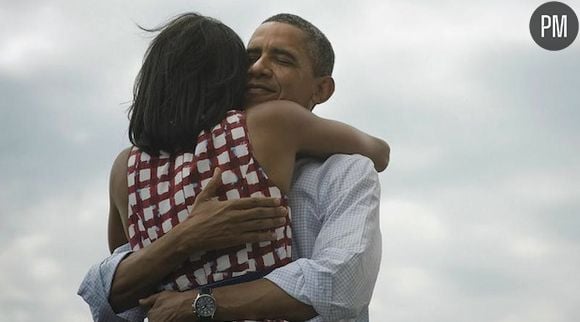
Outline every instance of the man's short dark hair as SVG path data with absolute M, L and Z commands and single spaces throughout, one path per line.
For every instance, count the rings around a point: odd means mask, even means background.
M 315 76 L 328 76 L 332 75 L 334 63 L 334 52 L 331 44 L 327 38 L 315 25 L 296 15 L 283 13 L 272 16 L 262 23 L 273 22 L 285 23 L 297 27 L 305 33 L 307 37 L 309 53 L 313 63 L 313 71 Z

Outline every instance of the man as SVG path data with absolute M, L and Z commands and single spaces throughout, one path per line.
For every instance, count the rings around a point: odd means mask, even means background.
M 378 178 L 369 159 L 358 156 L 335 155 L 325 161 L 303 160 L 297 163 L 289 199 L 293 215 L 293 250 L 296 260 L 258 280 L 214 289 L 210 297 L 217 308 L 210 313 L 218 320 L 279 318 L 296 320 L 331 321 L 345 319 L 368 322 L 368 306 L 380 264 L 381 246 L 378 218 L 380 196 Z M 281 14 L 268 19 L 254 32 L 247 49 L 250 59 L 249 80 L 246 98 L 248 105 L 279 99 L 293 100 L 311 111 L 316 104 L 324 103 L 334 92 L 334 82 L 331 76 L 334 60 L 332 48 L 325 36 L 310 23 L 295 15 Z M 90 271 L 78 292 L 89 304 L 97 321 L 115 321 L 111 306 L 121 310 L 132 304 L 146 292 L 132 287 L 136 279 L 146 279 L 158 284 L 168 271 L 178 265 L 187 251 L 183 241 L 187 236 L 186 220 L 150 246 L 131 254 L 120 250 Z M 139 303 L 147 309 L 149 321 L 193 321 L 192 302 L 199 296 L 197 290 L 182 293 L 166 291 L 142 299 Z M 206 211 L 210 211 L 211 205 L 206 205 Z M 145 264 L 150 269 L 142 270 Z

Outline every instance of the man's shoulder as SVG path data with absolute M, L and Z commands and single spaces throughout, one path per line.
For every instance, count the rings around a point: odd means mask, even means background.
M 319 160 L 310 158 L 302 159 L 297 163 L 295 171 L 295 183 L 308 183 L 312 184 L 316 183 L 320 188 L 334 186 L 338 185 L 342 186 L 346 183 L 362 180 L 368 180 L 378 183 L 378 175 L 371 160 L 366 157 L 359 155 L 334 154 L 325 160 Z
M 374 166 L 371 160 L 367 157 L 357 154 L 351 154 L 353 155 L 345 154 L 333 154 L 323 162 L 331 167 L 337 166 L 354 166 L 359 167 L 365 169 L 374 169 Z
M 334 154 L 325 160 L 321 160 L 310 158 L 301 159 L 297 164 L 297 171 L 304 172 L 322 172 L 337 173 L 343 175 L 345 169 L 364 172 L 374 172 L 374 166 L 371 160 L 364 156 L 356 154 L 352 155 L 342 154 Z

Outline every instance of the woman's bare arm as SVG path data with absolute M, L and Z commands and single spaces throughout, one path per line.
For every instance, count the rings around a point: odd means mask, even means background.
M 109 188 L 109 201 L 110 199 L 108 226 L 108 236 L 109 248 L 111 253 L 118 247 L 127 243 L 128 241 L 126 223 L 128 202 L 127 183 L 127 164 L 130 148 L 127 148 L 120 153 L 115 160 L 111 170 Z
M 271 101 L 252 107 L 254 113 L 259 115 L 260 122 L 268 122 L 271 131 L 281 138 L 280 142 L 284 142 L 287 150 L 293 150 L 297 153 L 313 156 L 326 157 L 334 153 L 359 154 L 366 156 L 372 160 L 377 171 L 383 171 L 387 166 L 389 161 L 390 147 L 385 141 L 367 134 L 355 128 L 344 123 L 319 117 L 298 104 L 288 101 Z

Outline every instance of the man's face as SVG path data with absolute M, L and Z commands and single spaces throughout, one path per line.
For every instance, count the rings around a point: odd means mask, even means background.
M 248 45 L 248 52 L 250 60 L 249 76 L 246 94 L 246 105 L 250 106 L 267 101 L 284 99 L 293 101 L 311 110 L 316 103 L 313 97 L 317 89 L 317 78 L 314 76 L 312 62 L 307 50 L 306 36 L 303 31 L 289 24 L 274 22 L 267 22 L 258 27 L 252 36 Z

